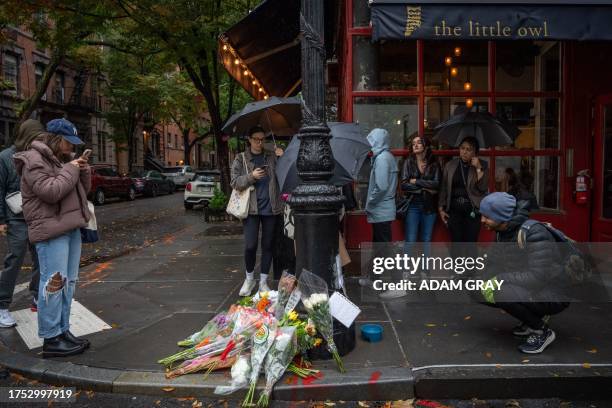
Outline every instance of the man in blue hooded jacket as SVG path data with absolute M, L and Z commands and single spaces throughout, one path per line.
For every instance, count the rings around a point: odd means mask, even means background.
M 390 137 L 389 132 L 383 129 L 377 128 L 371 131 L 367 137 L 368 142 L 372 147 L 371 168 L 365 212 L 366 210 L 367 220 L 372 226 L 373 235 L 372 242 L 377 243 L 386 243 L 392 241 L 392 236 L 391 223 L 396 217 L 395 195 L 398 183 L 398 169 L 395 159 L 390 151 Z M 360 281 L 364 285 L 370 286 L 370 281 L 367 279 Z

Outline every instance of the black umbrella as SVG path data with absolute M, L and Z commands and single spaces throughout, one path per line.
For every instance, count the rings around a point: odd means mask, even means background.
M 353 123 L 329 122 L 328 125 L 331 131 L 332 138 L 330 139 L 330 143 L 335 161 L 334 173 L 330 182 L 338 186 L 348 183 L 356 179 L 371 148 L 365 137 L 364 137 L 358 124 Z M 276 175 L 282 192 L 291 192 L 299 184 L 300 180 L 297 172 L 296 163 L 300 142 L 298 138 L 294 136 L 284 153 L 278 160 L 276 167 Z
M 521 131 L 508 121 L 494 116 L 487 112 L 474 112 L 468 111 L 456 114 L 435 128 L 436 132 L 434 138 L 440 142 L 451 146 L 458 147 L 466 137 L 470 136 L 476 138 L 481 148 L 486 147 L 509 145 L 513 143 Z
M 302 118 L 301 109 L 301 103 L 300 99 L 296 97 L 286 98 L 273 97 L 267 99 L 246 104 L 243 109 L 230 117 L 222 129 L 223 132 L 230 134 L 245 135 L 249 129 L 255 126 L 261 126 L 266 132 L 270 132 L 279 136 L 291 136 L 296 133 L 300 126 Z

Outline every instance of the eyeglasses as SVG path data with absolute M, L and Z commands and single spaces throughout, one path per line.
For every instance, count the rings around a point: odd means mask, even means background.
M 265 139 L 261 138 L 250 138 L 250 139 L 253 143 L 262 144 L 263 144 Z

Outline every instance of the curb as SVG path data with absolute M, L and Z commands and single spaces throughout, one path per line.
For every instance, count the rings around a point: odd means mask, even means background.
M 444 399 L 466 399 L 543 398 L 600 399 L 612 399 L 612 364 L 545 364 L 538 365 L 496 364 L 477 366 L 433 366 L 413 369 L 415 380 L 415 393 L 419 398 Z
M 212 375 L 204 382 L 201 375 L 184 376 L 168 380 L 162 372 L 132 371 L 100 368 L 50 360 L 45 360 L 14 352 L 0 345 L 0 366 L 31 379 L 58 386 L 73 386 L 81 389 L 109 393 L 136 394 L 171 397 L 188 397 L 193 396 L 220 397 L 213 393 L 217 385 L 228 385 L 228 378 L 225 374 Z M 410 368 L 397 367 L 397 368 L 387 367 L 383 368 L 371 368 L 340 374 L 334 369 L 321 369 L 321 377 L 313 381 L 298 379 L 294 376 L 284 377 L 274 388 L 272 398 L 280 401 L 311 400 L 404 400 L 414 397 L 414 379 Z M 244 397 L 246 390 L 241 390 L 228 397 L 232 399 L 239 399 Z M 264 381 L 260 379 L 259 390 L 263 389 Z

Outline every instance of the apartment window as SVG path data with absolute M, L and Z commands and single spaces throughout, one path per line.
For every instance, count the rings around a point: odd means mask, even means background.
M 178 137 L 178 136 L 176 133 L 174 136 L 175 146 L 175 148 L 179 148 Z
M 97 134 L 98 156 L 98 161 L 101 162 L 106 162 L 107 160 L 106 140 L 106 136 L 105 132 L 99 131 Z
M 37 88 L 42 81 L 44 73 L 45 66 L 41 64 L 36 64 L 35 67 L 35 84 Z M 45 91 L 42 97 L 42 100 L 46 100 L 47 96 Z
M 64 104 L 65 92 L 65 74 L 62 72 L 56 72 L 55 77 L 55 83 L 54 94 L 55 102 L 60 104 Z
M 19 74 L 18 65 L 19 61 L 17 56 L 6 52 L 3 56 L 3 63 L 2 68 L 3 76 L 4 80 L 13 84 L 16 91 L 20 90 L 19 89 Z

